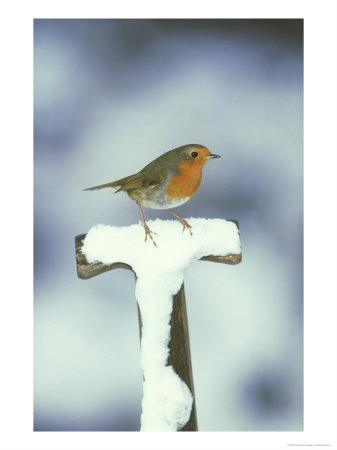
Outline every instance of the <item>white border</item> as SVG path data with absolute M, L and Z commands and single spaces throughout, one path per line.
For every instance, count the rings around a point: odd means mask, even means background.
M 78 2 L 68 0 L 55 2 L 13 2 L 2 8 L 1 48 L 2 62 L 1 78 L 2 98 L 2 147 L 1 206 L 4 213 L 1 223 L 2 248 L 6 250 L 1 259 L 2 288 L 0 336 L 1 349 L 0 394 L 1 422 L 0 447 L 6 450 L 118 449 L 143 448 L 184 448 L 188 447 L 237 450 L 254 449 L 278 450 L 286 448 L 288 444 L 331 444 L 331 448 L 336 448 L 336 326 L 336 191 L 336 122 L 336 94 L 337 14 L 335 1 L 323 0 L 319 2 L 301 1 L 250 1 L 222 2 L 206 1 L 201 5 L 196 2 L 170 2 L 170 6 L 164 9 L 151 2 L 125 2 L 118 7 L 110 1 Z M 136 433 L 80 432 L 32 432 L 32 169 L 32 40 L 33 18 L 54 18 L 164 17 L 209 18 L 305 18 L 305 428 L 305 432 L 179 433 Z

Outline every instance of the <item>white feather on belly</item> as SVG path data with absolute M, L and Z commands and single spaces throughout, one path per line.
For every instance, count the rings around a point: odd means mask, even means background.
M 190 199 L 189 197 L 172 199 L 165 198 L 165 196 L 159 196 L 161 197 L 155 199 L 155 201 L 147 199 L 143 199 L 142 204 L 143 205 L 148 208 L 153 209 L 167 209 L 177 207 L 183 204 L 189 200 Z

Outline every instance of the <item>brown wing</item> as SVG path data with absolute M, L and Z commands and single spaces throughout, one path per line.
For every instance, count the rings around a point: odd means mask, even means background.
M 122 184 L 116 192 L 123 191 L 129 191 L 142 188 L 146 188 L 151 186 L 155 186 L 160 184 L 166 179 L 164 170 L 155 171 L 145 170 L 145 168 L 138 173 L 124 179 Z

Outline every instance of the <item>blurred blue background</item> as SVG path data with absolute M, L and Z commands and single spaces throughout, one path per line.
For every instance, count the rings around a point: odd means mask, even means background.
M 139 337 L 133 273 L 123 270 L 116 270 L 86 281 L 76 278 L 74 238 L 96 224 L 128 225 L 140 221 L 138 207 L 124 194 L 112 195 L 113 191 L 83 192 L 86 187 L 111 181 L 138 171 L 157 156 L 180 145 L 191 143 L 203 144 L 222 157 L 207 164 L 201 187 L 193 199 L 176 210 L 183 217 L 218 217 L 239 220 L 243 253 L 243 264 L 233 266 L 204 262 L 195 263 L 186 274 L 185 281 L 198 421 L 200 431 L 290 431 L 303 429 L 303 323 L 302 260 L 303 106 L 303 59 L 302 20 L 49 20 L 41 19 L 34 22 L 34 175 L 35 203 L 34 430 L 97 430 L 126 431 L 139 430 L 142 393 L 142 376 L 139 366 Z M 168 212 L 143 209 L 147 219 L 172 219 Z

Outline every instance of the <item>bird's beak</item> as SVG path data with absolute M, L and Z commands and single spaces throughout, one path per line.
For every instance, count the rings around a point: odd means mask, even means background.
M 211 154 L 207 156 L 206 158 L 207 160 L 210 159 L 215 158 L 219 158 L 222 156 L 214 154 Z

